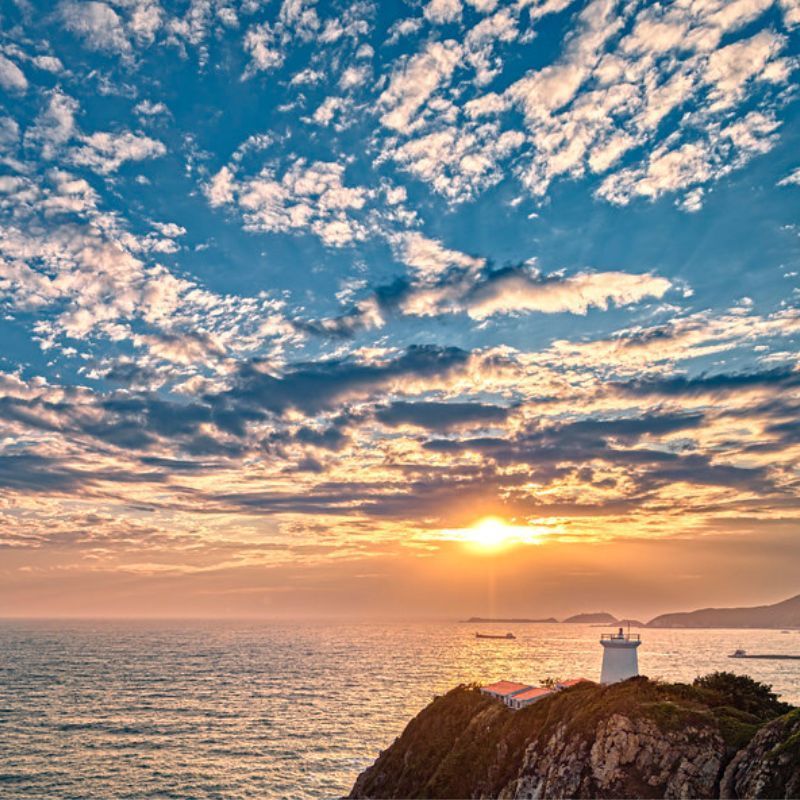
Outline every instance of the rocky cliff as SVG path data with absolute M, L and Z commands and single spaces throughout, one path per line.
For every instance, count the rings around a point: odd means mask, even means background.
M 800 798 L 800 708 L 762 727 L 746 747 L 739 751 L 726 768 L 722 779 L 720 797 L 725 798 Z
M 607 687 L 586 683 L 558 693 L 516 713 L 480 694 L 476 687 L 461 686 L 438 698 L 411 721 L 401 736 L 357 779 L 350 796 L 354 798 L 600 798 L 787 798 L 800 796 L 800 712 L 778 702 L 768 688 L 744 678 L 722 673 L 696 681 L 694 685 L 657 683 L 641 677 Z

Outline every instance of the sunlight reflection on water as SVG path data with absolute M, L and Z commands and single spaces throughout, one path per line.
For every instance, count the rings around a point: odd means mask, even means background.
M 473 625 L 453 623 L 285 624 L 234 622 L 0 622 L 0 795 L 4 798 L 206 798 L 337 797 L 347 792 L 358 772 L 400 733 L 408 720 L 434 696 L 461 682 L 509 678 L 534 683 L 546 677 L 599 676 L 601 629 L 579 625 L 497 625 L 484 630 L 515 631 L 515 641 L 475 640 Z M 782 634 L 778 631 L 644 631 L 639 656 L 643 675 L 683 681 L 719 668 L 740 672 L 772 684 L 789 702 L 800 703 L 800 661 L 735 661 L 726 656 L 739 646 L 753 652 L 800 652 L 800 633 Z

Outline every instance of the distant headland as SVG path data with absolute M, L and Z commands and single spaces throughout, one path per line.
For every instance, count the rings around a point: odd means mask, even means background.
M 737 628 L 800 629 L 800 594 L 786 600 L 770 605 L 750 607 L 720 608 L 708 608 L 685 612 L 677 612 L 662 614 L 646 623 L 631 619 L 620 619 L 607 612 L 578 613 L 560 621 L 564 623 L 655 628 Z M 513 623 L 517 624 L 540 623 L 559 623 L 558 619 L 551 617 L 546 618 L 470 617 L 464 623 Z
M 751 607 L 729 608 L 709 608 L 686 612 L 671 613 L 658 616 L 649 622 L 647 627 L 654 628 L 776 628 L 783 629 L 800 628 L 800 594 L 776 604 Z

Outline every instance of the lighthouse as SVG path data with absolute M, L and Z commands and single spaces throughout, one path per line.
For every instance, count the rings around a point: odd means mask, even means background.
M 601 684 L 607 684 L 619 682 L 638 675 L 638 666 L 637 649 L 641 643 L 639 634 L 624 633 L 620 626 L 617 633 L 607 634 L 601 634 L 600 642 L 604 649 L 601 676 Z

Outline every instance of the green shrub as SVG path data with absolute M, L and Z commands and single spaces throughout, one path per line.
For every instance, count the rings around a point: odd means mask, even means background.
M 718 671 L 695 679 L 692 686 L 709 691 L 717 701 L 708 704 L 732 706 L 740 710 L 754 714 L 760 721 L 766 721 L 789 712 L 792 706 L 779 700 L 777 694 L 772 691 L 772 686 L 756 681 L 748 676 L 737 675 L 729 672 Z

